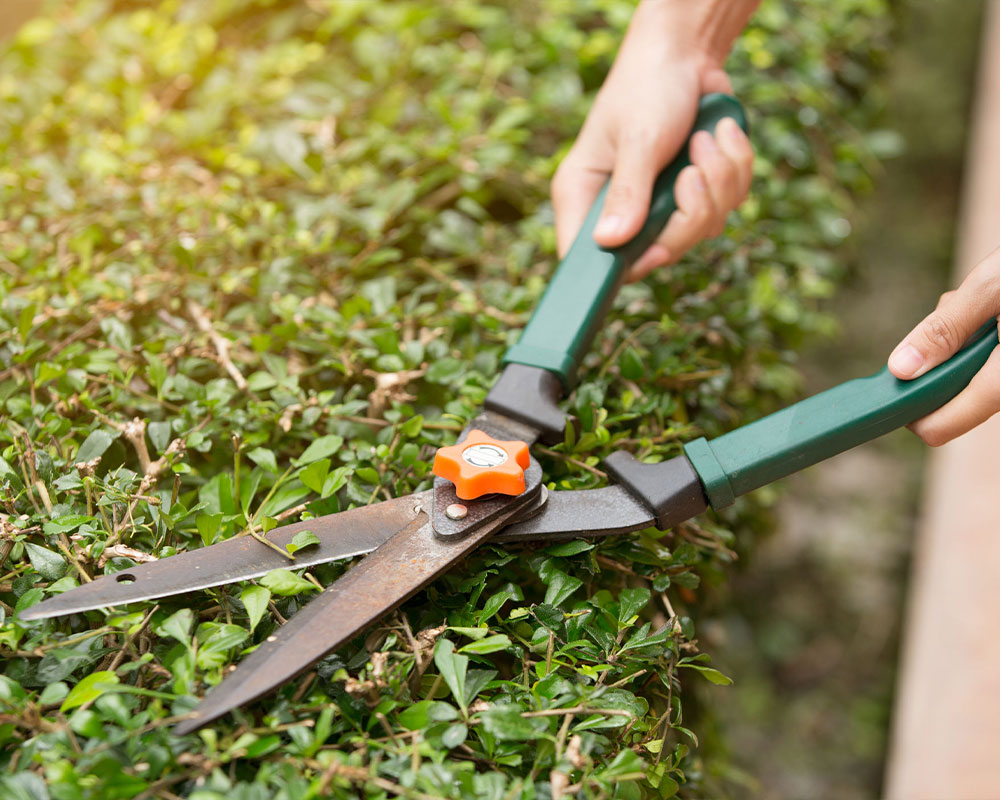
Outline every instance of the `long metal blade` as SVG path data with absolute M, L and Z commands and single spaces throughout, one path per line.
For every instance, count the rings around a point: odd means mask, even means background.
M 32 620 L 195 591 L 227 583 L 261 576 L 276 568 L 301 568 L 343 559 L 373 551 L 422 514 L 430 511 L 432 492 L 428 491 L 296 523 L 269 531 L 267 538 L 283 551 L 299 531 L 312 531 L 321 543 L 296 552 L 294 561 L 250 536 L 242 536 L 102 577 L 92 582 L 47 599 L 22 612 L 21 619 Z
M 476 547 L 513 514 L 513 510 L 457 540 L 441 540 L 434 535 L 429 514 L 422 513 L 408 526 L 363 560 L 303 608 L 245 659 L 226 679 L 208 694 L 189 719 L 176 726 L 173 732 L 183 735 L 265 694 L 306 669 L 311 664 L 399 605 Z
M 511 524 L 495 537 L 497 541 L 507 542 L 582 537 L 593 537 L 625 533 L 650 527 L 655 521 L 653 513 L 638 501 L 623 486 L 615 485 L 597 489 L 554 492 L 549 492 L 547 500 L 539 513 L 525 520 Z

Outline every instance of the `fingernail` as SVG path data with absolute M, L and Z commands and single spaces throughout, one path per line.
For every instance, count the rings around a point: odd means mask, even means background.
M 696 189 L 700 192 L 707 192 L 707 186 L 702 175 L 700 170 L 696 170 L 694 180 L 693 178 L 693 183 Z
M 741 142 L 745 137 L 745 135 L 738 123 L 730 118 L 727 118 L 722 121 L 724 123 L 723 134 L 733 142 Z
M 696 135 L 701 143 L 699 146 L 713 153 L 718 151 L 718 147 L 712 135 L 705 131 L 699 131 Z
M 924 358 L 918 350 L 913 346 L 909 344 L 903 344 L 894 350 L 889 359 L 889 364 L 890 370 L 894 373 L 902 376 L 911 377 L 915 375 L 924 364 Z
M 619 233 L 623 225 L 623 220 L 620 216 L 612 214 L 606 217 L 601 218 L 595 228 L 595 235 L 604 236 L 613 236 Z

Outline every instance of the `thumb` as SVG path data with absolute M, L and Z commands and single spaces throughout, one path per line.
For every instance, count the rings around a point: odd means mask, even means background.
M 594 230 L 594 240 L 603 247 L 616 247 L 626 243 L 636 235 L 645 221 L 650 204 L 652 187 L 660 166 L 653 140 L 636 138 L 620 142 L 602 213 Z
M 960 291 L 944 302 L 915 327 L 892 352 L 888 360 L 888 367 L 891 373 L 898 378 L 906 380 L 918 377 L 954 355 L 983 324 L 997 313 L 987 305 Z

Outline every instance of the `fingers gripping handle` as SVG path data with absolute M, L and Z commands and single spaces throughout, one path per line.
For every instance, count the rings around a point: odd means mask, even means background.
M 939 408 L 959 393 L 982 367 L 998 343 L 997 322 L 992 321 L 977 332 L 969 344 L 949 360 L 916 379 L 909 381 L 898 380 L 884 368 L 874 375 L 849 381 L 710 441 L 702 438 L 686 444 L 685 452 L 700 477 L 711 506 L 717 509 L 733 504 L 734 498 L 918 419 Z
M 568 253 L 562 261 L 520 339 L 504 356 L 504 364 L 515 363 L 547 370 L 558 376 L 564 388 L 571 388 L 580 362 L 604 317 L 628 267 L 653 243 L 676 207 L 673 190 L 678 174 L 690 163 L 687 141 L 678 155 L 659 175 L 655 182 L 648 219 L 634 239 L 619 248 L 608 250 L 598 247 L 593 237 L 595 225 L 602 212 L 607 186 L 599 194 Z M 732 117 L 746 130 L 747 124 L 743 109 L 735 98 L 720 93 L 703 96 L 691 134 L 701 130 L 713 132 L 717 123 L 725 117 Z

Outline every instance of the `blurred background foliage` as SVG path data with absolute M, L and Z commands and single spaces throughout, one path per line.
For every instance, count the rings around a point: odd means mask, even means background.
M 742 792 L 754 767 L 732 759 L 712 712 L 736 690 L 708 664 L 700 624 L 723 600 L 737 551 L 750 553 L 754 534 L 771 529 L 772 490 L 662 535 L 652 531 L 612 541 L 531 549 L 485 548 L 368 633 L 277 693 L 196 736 L 173 738 L 168 728 L 257 641 L 345 568 L 334 565 L 160 602 L 27 625 L 16 612 L 92 576 L 270 525 L 426 488 L 433 448 L 450 441 L 479 404 L 554 266 L 548 182 L 610 64 L 634 4 L 612 0 L 510 2 L 167 2 L 152 4 L 83 1 L 53 6 L 19 28 L 0 54 L 0 480 L 2 487 L 0 794 L 16 798 L 418 796 L 455 797 L 720 797 Z M 724 431 L 793 399 L 803 386 L 794 353 L 805 340 L 835 329 L 822 304 L 846 276 L 859 202 L 903 141 L 882 122 L 895 17 L 877 0 L 765 2 L 729 62 L 737 93 L 748 107 L 758 156 L 753 194 L 720 240 L 706 244 L 675 268 L 622 291 L 569 404 L 582 419 L 582 436 L 540 453 L 554 489 L 598 486 L 601 457 L 622 446 L 651 461 L 671 456 L 686 438 Z

